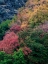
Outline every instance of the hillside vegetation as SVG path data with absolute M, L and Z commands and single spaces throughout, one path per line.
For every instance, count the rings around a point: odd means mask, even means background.
M 25 6 L 20 8 L 18 14 L 14 16 L 15 17 L 11 20 L 7 20 L 1 23 L 0 26 L 0 63 L 3 64 L 48 64 L 48 0 L 28 0 L 25 5 Z

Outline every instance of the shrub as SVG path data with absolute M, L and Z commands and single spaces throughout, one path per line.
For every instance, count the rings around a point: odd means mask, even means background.
M 29 48 L 27 47 L 24 47 L 23 50 L 24 55 L 28 55 L 27 56 L 33 51 Z
M 44 33 L 44 37 L 42 38 L 43 42 L 43 44 L 47 49 L 48 47 L 48 33 Z
M 15 17 L 11 20 L 9 20 L 3 21 L 0 25 L 0 40 L 2 40 L 5 33 L 10 27 L 11 25 L 15 23 L 17 19 L 16 20 L 16 16 L 13 16 Z
M 9 55 L 2 51 L 1 53 L 0 51 L 0 64 L 13 64 L 12 62 L 12 58 L 13 59 L 11 55 Z
M 48 21 L 48 10 L 46 5 L 43 5 L 44 6 L 40 5 L 37 9 L 34 9 L 34 11 L 31 19 L 30 19 L 30 22 L 29 22 L 31 27 L 34 27 L 40 24 L 45 22 L 45 21 Z M 37 10 L 37 11 L 36 11 Z
M 31 30 L 29 34 L 31 35 L 29 36 L 27 36 L 25 41 L 28 43 L 29 42 L 33 42 L 40 43 L 44 45 L 44 41 L 48 38 L 48 33 L 46 33 L 41 30 L 32 30 L 34 31 Z
M 18 33 L 19 37 L 23 39 L 24 41 L 26 37 L 27 36 L 30 34 L 28 32 L 30 31 L 24 30 L 22 31 L 21 31 Z
M 12 64 L 26 64 L 26 59 L 25 61 L 24 55 L 22 51 L 22 50 L 17 51 L 19 52 L 14 52 L 13 57 L 14 61 L 13 59 L 14 63 Z
M 44 36 L 44 35 L 43 31 L 37 30 L 31 30 L 33 29 L 29 30 L 28 35 L 26 33 L 25 39 L 26 40 L 24 40 L 27 45 L 30 45 L 30 43 L 35 42 L 43 44 L 43 40 L 42 40 Z
M 5 31 L 0 28 L 0 40 L 2 40 L 5 33 Z
M 11 33 L 5 35 L 3 40 L 1 41 L 2 43 L 0 45 L 0 51 L 5 51 L 7 53 L 13 53 L 14 50 L 18 50 L 19 46 L 18 40 L 18 36 L 13 32 L 9 32 Z
M 32 32 L 30 36 L 31 40 L 36 42 L 39 43 L 43 43 L 42 40 L 43 36 L 44 36 L 43 32 L 39 30 L 36 30 Z
M 16 25 L 16 24 L 10 28 L 10 31 L 12 31 L 16 32 L 21 30 L 21 29 L 20 25 Z
M 0 24 L 0 40 L 4 38 L 3 37 L 5 33 L 9 28 L 8 24 L 12 21 L 11 20 L 7 20 L 3 22 Z
M 25 61 L 24 55 L 22 51 L 22 50 L 17 51 L 19 52 L 15 52 L 11 55 L 12 54 L 6 54 L 6 53 L 2 51 L 1 53 L 0 51 L 0 64 L 26 64 L 26 59 Z
M 31 62 L 33 62 L 35 64 L 45 64 L 47 60 L 47 51 L 45 47 L 41 44 L 39 43 L 32 43 L 28 46 L 32 49 L 32 53 L 30 57 L 31 58 Z
M 24 39 L 25 42 L 28 46 L 32 43 L 37 42 L 35 43 L 40 43 L 44 45 L 47 50 L 48 48 L 48 33 L 46 33 L 40 30 L 32 30 L 34 31 L 31 30 L 29 34 L 30 34 L 30 36 L 26 36 L 25 41 Z
M 27 45 L 32 51 L 32 53 L 30 57 L 28 54 L 29 58 L 29 62 L 32 64 L 32 63 L 35 64 L 45 64 L 45 61 L 47 64 L 47 59 L 48 47 L 47 48 L 48 44 L 47 41 L 48 43 L 48 33 L 45 33 L 39 30 L 32 30 L 34 31 L 30 30 L 29 35 L 25 36 L 25 40 L 24 41 Z

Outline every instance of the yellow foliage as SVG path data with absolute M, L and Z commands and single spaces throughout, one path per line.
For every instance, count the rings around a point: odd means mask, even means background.
M 28 26 L 29 23 L 33 21 L 34 22 L 36 23 L 37 22 L 41 21 L 42 22 L 46 20 L 48 20 L 47 16 L 48 18 L 48 0 L 28 0 L 28 1 L 25 6 L 27 7 L 23 7 L 20 11 L 18 15 L 18 18 L 21 22 L 21 26 L 22 28 L 26 26 Z M 27 23 L 27 24 L 26 25 L 26 23 Z
M 22 21 L 21 27 L 22 29 L 27 28 L 28 23 L 26 22 L 28 21 L 24 21 L 23 23 Z

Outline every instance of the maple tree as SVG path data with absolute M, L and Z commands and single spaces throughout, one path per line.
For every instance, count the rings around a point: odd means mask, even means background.
M 0 44 L 0 51 L 5 51 L 7 53 L 12 53 L 13 51 L 18 49 L 19 45 L 18 40 L 18 36 L 13 32 L 8 33 L 10 34 L 6 34 Z

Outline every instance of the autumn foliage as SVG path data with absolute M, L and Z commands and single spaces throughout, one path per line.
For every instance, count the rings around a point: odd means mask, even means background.
M 29 48 L 27 47 L 24 47 L 23 50 L 24 55 L 28 55 L 27 56 L 33 51 Z
M 1 59 L 0 64 L 48 64 L 48 0 L 28 0 L 24 7 L 18 10 L 19 11 L 16 18 L 15 16 L 12 20 L 13 21 L 8 21 L 7 19 L 7 21 L 0 24 L 0 61 Z
M 19 48 L 20 44 L 18 42 L 19 40 L 18 39 L 19 37 L 13 32 L 9 32 L 11 33 L 8 33 L 4 36 L 2 41 L 0 41 L 0 51 L 5 51 L 7 53 L 12 54 L 14 51 L 15 49 L 17 51 Z M 23 51 L 24 55 L 29 55 L 32 51 L 33 50 L 29 50 L 31 49 L 27 47 L 23 47 Z
M 1 41 L 0 42 L 0 51 L 5 51 L 7 53 L 12 53 L 13 51 L 18 49 L 19 45 L 18 41 L 18 37 L 14 32 L 10 32 L 10 33 L 5 35 L 3 40 Z
M 21 29 L 20 25 L 15 25 L 11 27 L 10 30 L 16 32 L 21 30 Z

